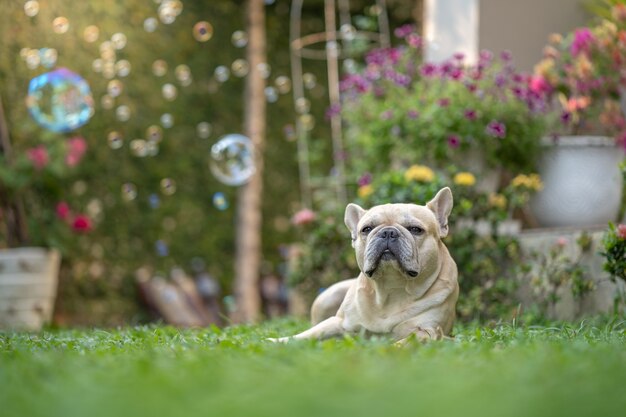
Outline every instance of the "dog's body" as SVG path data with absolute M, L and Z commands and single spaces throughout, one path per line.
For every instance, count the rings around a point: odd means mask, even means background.
M 410 204 L 388 204 L 374 207 L 367 211 L 354 204 L 349 204 L 346 209 L 345 222 L 351 232 L 353 245 L 361 273 L 357 278 L 336 283 L 318 296 L 312 307 L 313 327 L 297 335 L 277 340 L 333 337 L 345 333 L 387 334 L 400 341 L 414 334 L 419 339 L 438 339 L 450 333 L 455 317 L 455 305 L 458 297 L 457 268 L 447 249 L 441 240 L 448 232 L 447 218 L 452 207 L 452 194 L 448 188 L 444 188 L 425 206 Z

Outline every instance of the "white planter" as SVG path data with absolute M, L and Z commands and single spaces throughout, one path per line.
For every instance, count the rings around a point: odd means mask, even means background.
M 58 251 L 41 248 L 18 248 L 12 249 L 0 250 L 0 329 L 38 331 L 43 325 L 51 320 L 55 300 L 57 291 L 58 275 L 60 264 L 60 255 Z
M 615 221 L 618 215 L 622 193 L 622 177 L 619 164 L 624 159 L 624 152 L 616 146 L 612 138 L 604 137 L 581 136 L 572 136 L 568 137 L 560 137 L 558 141 L 543 139 L 545 148 L 539 166 L 539 172 L 545 187 L 530 200 L 530 208 L 541 226 L 550 227 L 605 225 L 610 221 Z

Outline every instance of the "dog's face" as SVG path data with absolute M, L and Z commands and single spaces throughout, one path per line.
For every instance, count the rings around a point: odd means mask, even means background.
M 389 204 L 376 206 L 367 211 L 354 204 L 348 204 L 345 214 L 345 223 L 350 230 L 359 268 L 368 278 L 377 279 L 391 273 L 403 275 L 406 279 L 413 279 L 422 274 L 428 274 L 436 269 L 440 250 L 439 241 L 448 234 L 448 218 L 453 204 L 451 190 L 446 187 L 438 192 L 434 199 L 424 206 L 412 204 Z

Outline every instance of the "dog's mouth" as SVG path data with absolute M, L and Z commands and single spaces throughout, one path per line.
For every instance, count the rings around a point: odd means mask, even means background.
M 389 262 L 396 261 L 400 267 L 402 271 L 412 278 L 418 277 L 419 272 L 416 270 L 411 268 L 407 268 L 393 250 L 388 247 L 379 252 L 377 256 L 374 256 L 374 262 L 369 263 L 369 268 L 363 272 L 370 278 L 372 278 L 374 274 L 378 269 L 382 262 Z

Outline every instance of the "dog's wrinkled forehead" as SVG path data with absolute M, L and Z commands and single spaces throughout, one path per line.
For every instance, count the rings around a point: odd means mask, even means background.
M 413 204 L 386 204 L 373 207 L 367 211 L 359 223 L 361 225 L 391 225 L 395 224 L 406 225 L 418 222 L 424 227 L 431 230 L 437 227 L 437 221 L 433 212 L 427 207 Z

